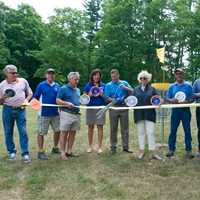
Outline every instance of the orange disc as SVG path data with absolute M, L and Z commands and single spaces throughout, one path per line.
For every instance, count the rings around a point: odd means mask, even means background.
M 32 109 L 36 110 L 40 110 L 41 109 L 41 105 L 40 101 L 37 100 L 37 99 L 33 99 L 30 101 L 30 105 Z

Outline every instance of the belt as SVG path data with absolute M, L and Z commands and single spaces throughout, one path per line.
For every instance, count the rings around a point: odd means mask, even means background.
M 23 106 L 10 106 L 5 104 L 2 106 L 14 109 L 25 109 L 25 107 Z
M 61 111 L 66 112 L 68 112 L 66 113 L 77 115 L 81 115 L 81 113 L 74 112 L 63 110 Z

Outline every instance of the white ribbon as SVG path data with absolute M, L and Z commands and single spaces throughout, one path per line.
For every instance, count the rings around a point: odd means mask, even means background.
M 164 104 L 157 106 L 150 105 L 148 106 L 142 106 L 126 107 L 113 107 L 113 106 L 108 109 L 119 110 L 130 110 L 147 109 L 152 109 L 169 108 L 184 108 L 189 107 L 187 108 L 194 107 L 200 107 L 200 103 L 190 103 L 186 104 Z M 82 106 L 74 106 L 74 107 L 82 109 L 101 109 L 106 107 L 104 106 L 84 106 L 80 105 Z M 62 105 L 50 104 L 41 104 L 42 107 L 66 107 Z

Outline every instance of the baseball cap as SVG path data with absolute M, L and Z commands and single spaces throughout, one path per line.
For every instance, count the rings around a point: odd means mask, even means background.
M 176 68 L 174 72 L 174 73 L 179 72 L 183 73 L 184 72 L 182 68 Z
M 50 68 L 46 70 L 46 73 L 55 73 L 55 70 L 52 68 Z

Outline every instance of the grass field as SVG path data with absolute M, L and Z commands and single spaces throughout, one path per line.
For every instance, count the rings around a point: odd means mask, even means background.
M 132 113 L 130 113 L 130 146 L 134 153 L 133 155 L 121 153 L 120 138 L 119 136 L 119 144 L 118 153 L 115 155 L 109 155 L 109 129 L 108 118 L 105 129 L 104 152 L 101 156 L 95 153 L 89 154 L 85 153 L 87 146 L 87 127 L 85 126 L 84 113 L 82 116 L 82 127 L 77 136 L 74 148 L 74 152 L 80 154 L 80 158 L 73 158 L 65 162 L 59 160 L 58 156 L 52 155 L 49 152 L 50 161 L 38 161 L 36 158 L 37 154 L 36 135 L 36 113 L 28 109 L 28 127 L 32 164 L 28 165 L 24 165 L 21 161 L 20 155 L 18 150 L 18 160 L 15 162 L 8 162 L 5 157 L 0 162 L 0 200 L 23 200 L 27 199 L 42 200 L 55 200 L 59 199 L 72 200 L 138 200 L 196 200 L 200 200 L 200 159 L 188 160 L 184 159 L 184 149 L 182 128 L 179 129 L 177 157 L 175 160 L 153 161 L 147 157 L 142 161 L 137 160 L 137 140 L 136 133 L 133 122 Z M 2 125 L 0 127 L 1 132 L 0 139 L 0 155 L 6 157 L 3 134 Z M 193 135 L 193 149 L 196 150 L 196 127 L 193 115 L 192 129 Z M 50 132 L 46 139 L 46 151 L 50 152 L 52 145 L 52 134 Z M 159 150 L 160 154 L 164 156 L 167 151 L 166 147 Z M 169 125 L 167 124 L 165 132 L 165 143 L 167 140 Z M 159 128 L 157 128 L 157 138 L 159 141 Z M 18 147 L 18 136 L 16 142 Z

